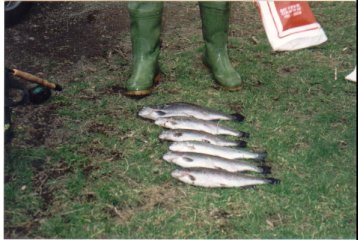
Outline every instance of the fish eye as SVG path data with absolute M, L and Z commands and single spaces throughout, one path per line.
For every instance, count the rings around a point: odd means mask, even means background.
M 191 181 L 195 181 L 197 179 L 195 177 L 189 174 L 188 176 Z
M 179 132 L 177 132 L 173 134 L 175 135 L 173 136 L 177 137 L 181 137 L 183 134 Z

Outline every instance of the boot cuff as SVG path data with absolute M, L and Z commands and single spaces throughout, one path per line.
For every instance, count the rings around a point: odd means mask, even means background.
M 221 11 L 228 11 L 230 8 L 229 2 L 199 2 L 200 9 L 201 8 L 205 8 Z
M 143 11 L 133 10 L 129 10 L 129 13 L 130 17 L 139 18 L 147 18 L 161 16 L 162 14 L 163 8 L 152 11 Z

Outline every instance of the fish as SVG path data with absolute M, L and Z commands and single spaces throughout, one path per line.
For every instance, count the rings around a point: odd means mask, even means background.
M 206 120 L 232 120 L 240 122 L 244 121 L 245 117 L 239 113 L 231 114 L 227 114 L 205 107 L 189 103 L 180 102 L 171 103 L 162 105 L 163 106 L 145 107 L 140 110 L 138 114 L 140 117 L 152 120 L 157 120 L 158 118 L 169 117 L 192 117 L 197 119 Z
M 267 166 L 257 166 L 253 164 L 244 161 L 238 160 L 229 160 L 224 158 L 202 154 L 186 152 L 176 152 L 168 151 L 163 157 L 164 160 L 170 163 L 172 163 L 184 168 L 200 168 L 217 169 L 226 171 L 231 172 L 247 172 L 247 171 L 260 173 L 265 174 L 271 174 L 271 167 Z
M 234 141 L 233 141 L 211 134 L 203 132 L 190 130 L 164 130 L 159 136 L 160 140 L 165 140 L 178 142 L 187 141 L 195 141 L 204 142 L 220 146 L 246 147 L 248 142 L 240 140 Z
M 196 119 L 184 117 L 179 117 L 175 118 L 160 118 L 155 121 L 155 124 L 166 128 L 173 129 L 178 129 L 193 130 L 200 131 L 208 133 L 215 135 L 229 135 L 239 137 L 249 137 L 249 133 L 232 129 L 230 128 L 218 125 L 219 124 L 215 122 Z
M 187 169 L 177 169 L 171 172 L 171 176 L 183 182 L 191 185 L 211 188 L 220 187 L 224 188 L 235 187 L 243 187 L 259 185 L 264 184 L 276 184 L 280 183 L 280 179 L 270 178 L 264 178 L 260 177 L 252 176 L 236 173 L 232 173 L 224 171 L 208 169 L 195 168 Z
M 267 152 L 251 152 L 251 151 L 238 148 L 234 148 L 218 146 L 206 143 L 189 141 L 187 142 L 175 142 L 170 145 L 169 148 L 171 151 L 180 152 L 191 152 L 205 154 L 209 155 L 216 156 L 228 159 L 251 159 L 260 162 L 265 160 L 267 156 Z

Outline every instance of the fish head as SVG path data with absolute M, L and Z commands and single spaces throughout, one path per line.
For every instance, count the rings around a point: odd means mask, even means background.
M 172 134 L 168 131 L 164 131 L 159 135 L 159 139 L 164 140 L 172 139 Z
M 158 118 L 155 122 L 155 124 L 163 127 L 170 128 L 174 128 L 176 124 L 176 121 L 175 120 L 170 118 L 166 118 L 162 117 L 163 118 Z
M 190 171 L 189 171 L 182 169 L 175 169 L 171 174 L 172 177 L 177 179 L 183 182 L 192 184 L 195 180 L 195 177 L 191 175 Z
M 176 142 L 172 143 L 169 147 L 169 149 L 172 151 L 180 152 L 183 152 L 184 148 L 183 150 L 183 142 Z
M 164 116 L 165 114 L 165 112 L 159 110 L 159 109 L 148 107 L 144 107 L 143 109 L 139 111 L 138 115 L 143 118 L 154 120 L 155 120 L 159 118 Z
M 168 162 L 172 162 L 180 156 L 180 154 L 169 151 L 169 152 L 166 153 L 163 157 L 164 160 Z
M 184 142 L 176 142 L 172 143 L 169 147 L 170 150 L 176 152 L 191 152 L 195 151 L 196 148 L 194 144 L 191 142 L 190 141 L 188 142 L 182 141 Z
M 165 130 L 167 131 L 163 131 L 159 136 L 159 139 L 164 140 L 169 140 L 176 141 L 176 140 L 181 138 L 182 137 L 184 133 L 183 133 L 179 130 Z

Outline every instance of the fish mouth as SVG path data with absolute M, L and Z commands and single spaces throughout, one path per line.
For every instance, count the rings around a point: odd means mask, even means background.
M 179 151 L 180 153 L 180 147 L 177 147 L 179 146 L 175 143 L 171 145 L 170 144 L 169 149 L 172 151 L 178 152 Z
M 169 152 L 169 154 L 165 154 L 163 157 L 164 160 L 168 162 L 173 162 L 175 158 L 176 157 L 172 156 Z
M 168 135 L 164 134 L 160 134 L 159 137 L 159 139 L 163 140 L 167 138 L 165 137 Z
M 166 120 L 168 119 L 160 118 L 156 120 L 155 119 L 155 124 L 162 125 L 162 126 L 166 125 L 168 121 Z
M 145 108 L 139 111 L 138 114 L 140 117 L 149 118 L 153 120 L 153 116 L 152 115 L 154 111 L 155 113 L 155 109 L 147 107 L 148 108 Z
M 177 169 L 175 170 L 171 173 L 171 176 L 175 178 L 180 179 L 186 176 L 187 176 L 191 175 L 187 172 L 182 170 Z

